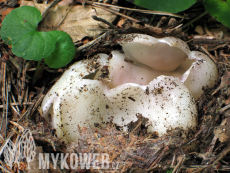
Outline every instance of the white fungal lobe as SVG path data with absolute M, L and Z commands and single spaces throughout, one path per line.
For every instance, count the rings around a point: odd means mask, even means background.
M 149 120 L 149 126 L 147 127 L 149 132 L 157 132 L 160 136 L 175 128 L 179 128 L 186 134 L 191 130 L 195 131 L 196 127 L 197 108 L 193 97 L 198 98 L 202 92 L 202 87 L 207 85 L 212 86 L 217 79 L 218 74 L 214 63 L 205 55 L 199 52 L 190 52 L 188 45 L 179 39 L 168 37 L 159 40 L 150 36 L 135 34 L 131 35 L 125 35 L 120 43 L 123 47 L 124 54 L 118 51 L 112 51 L 112 58 L 105 54 L 98 54 L 93 59 L 81 61 L 76 63 L 68 69 L 47 94 L 42 104 L 43 115 L 52 125 L 57 131 L 58 136 L 69 142 L 79 139 L 79 133 L 78 129 L 84 127 L 99 128 L 99 126 L 105 126 L 107 122 L 112 122 L 127 132 L 129 123 L 137 121 L 137 116 L 141 115 Z
M 172 71 L 174 70 L 181 65 L 182 62 L 186 60 L 187 56 L 187 52 L 177 47 L 181 47 L 186 50 L 189 50 L 187 45 L 182 42 L 181 40 L 173 38 L 168 39 L 169 37 L 160 40 L 147 35 L 143 36 L 143 35 L 136 34 L 136 35 L 132 41 L 130 41 L 126 42 L 127 38 L 121 43 L 123 47 L 123 50 L 126 56 L 130 59 L 132 59 L 137 61 L 145 65 L 150 67 L 155 70 L 162 71 Z M 132 35 L 127 35 L 128 38 L 134 36 Z

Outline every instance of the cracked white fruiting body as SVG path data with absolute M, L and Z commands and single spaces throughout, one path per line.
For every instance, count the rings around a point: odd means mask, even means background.
M 123 47 L 124 54 L 117 51 L 112 51 L 112 58 L 105 54 L 99 54 L 92 59 L 78 62 L 71 66 L 56 83 L 47 94 L 42 104 L 43 115 L 52 125 L 57 131 L 58 136 L 69 142 L 77 140 L 79 137 L 78 127 L 89 127 L 102 126 L 111 121 L 125 130 L 127 130 L 128 123 L 137 121 L 137 115 L 141 115 L 149 120 L 148 132 L 152 132 L 156 131 L 160 136 L 173 129 L 178 128 L 182 130 L 186 133 L 190 130 L 195 130 L 197 112 L 195 102 L 193 98 L 197 99 L 202 92 L 202 86 L 213 86 L 218 76 L 215 64 L 203 53 L 190 51 L 186 43 L 178 39 L 169 37 L 158 39 L 149 36 L 137 34 L 125 35 L 120 43 Z

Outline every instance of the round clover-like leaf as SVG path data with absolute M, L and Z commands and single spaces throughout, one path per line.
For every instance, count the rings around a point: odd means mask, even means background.
M 230 22 L 229 18 L 230 14 L 230 0 L 204 0 L 204 4 L 205 8 L 210 14 L 211 15 L 215 18 L 220 22 L 228 27 L 230 27 Z
M 55 49 L 55 45 L 56 41 L 53 37 L 49 32 L 42 32 L 32 31 L 20 37 L 20 40 L 12 46 L 12 51 L 14 54 L 27 60 L 33 60 L 38 61 L 49 56 Z
M 76 50 L 73 42 L 71 37 L 66 33 L 62 31 L 50 31 L 49 33 L 53 34 L 52 35 L 56 40 L 56 47 L 49 57 L 45 58 L 45 62 L 49 67 L 54 68 L 60 68 L 67 65 L 73 58 L 76 52 Z
M 37 26 L 40 21 L 41 21 L 42 17 L 40 12 L 37 8 L 29 6 L 23 6 L 13 10 L 7 15 L 2 23 L 1 32 L 1 37 L 5 42 L 6 43 L 10 45 L 18 42 L 24 34 L 26 34 L 32 31 L 36 31 Z
M 196 0 L 127 0 L 137 5 L 151 10 L 158 11 L 168 12 L 175 13 L 185 10 L 191 6 L 196 3 Z
M 18 8 L 11 11 L 5 18 L 2 24 L 1 33 L 1 37 L 6 44 L 12 45 L 12 51 L 14 54 L 27 60 L 33 60 L 38 61 L 44 58 L 46 64 L 53 68 L 58 68 L 62 67 L 66 65 L 73 59 L 75 52 L 75 47 L 70 36 L 66 33 L 61 31 L 39 32 L 36 30 L 39 22 L 41 21 L 42 17 L 40 12 L 37 8 L 28 6 L 23 6 Z

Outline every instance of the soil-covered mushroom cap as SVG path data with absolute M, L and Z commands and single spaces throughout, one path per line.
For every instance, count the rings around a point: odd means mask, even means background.
M 138 62 L 147 66 L 156 71 L 156 76 L 163 75 L 172 76 L 180 78 L 183 83 L 187 86 L 194 96 L 196 101 L 203 92 L 202 87 L 213 87 L 216 82 L 218 78 L 218 71 L 216 66 L 214 62 L 206 55 L 200 52 L 196 51 L 190 51 L 188 45 L 183 41 L 177 38 L 171 37 L 167 37 L 159 39 L 147 35 L 139 34 L 129 34 L 124 36 L 119 40 L 124 52 L 125 57 L 135 62 Z
M 106 83 L 98 80 L 84 79 L 90 73 L 86 73 L 79 79 L 74 79 L 71 77 L 64 77 L 68 74 L 64 74 L 63 77 L 59 80 L 60 84 L 64 84 L 67 80 L 71 82 L 61 87 L 56 87 L 55 91 L 52 88 L 45 98 L 42 105 L 44 116 L 53 126 L 57 131 L 58 137 L 63 137 L 67 141 L 74 141 L 79 138 L 78 127 L 91 127 L 93 128 L 102 126 L 111 121 L 124 130 L 128 130 L 127 126 L 130 122 L 134 122 L 138 120 L 138 115 L 141 115 L 149 120 L 150 124 L 148 127 L 148 132 L 157 132 L 160 136 L 164 134 L 169 130 L 179 128 L 185 132 L 189 129 L 195 130 L 196 126 L 196 116 L 197 112 L 195 102 L 189 91 L 183 83 L 177 78 L 165 76 L 159 76 L 147 85 L 143 85 L 132 83 L 123 84 L 111 90 Z M 72 69 L 87 68 L 93 61 L 85 60 L 74 65 L 75 67 L 72 66 L 69 75 L 74 76 L 78 76 L 78 72 L 74 73 Z M 100 65 L 108 58 L 104 55 L 98 57 L 97 61 Z
M 190 51 L 186 43 L 178 39 L 169 37 L 158 39 L 149 36 L 137 34 L 132 35 L 126 35 L 122 38 L 120 43 L 123 47 L 124 54 L 119 51 L 112 51 L 112 58 L 105 54 L 99 54 L 90 59 L 80 61 L 71 66 L 56 83 L 47 94 L 42 103 L 43 116 L 49 121 L 56 130 L 58 136 L 69 142 L 77 140 L 80 136 L 79 129 L 85 127 L 97 128 L 105 126 L 107 123 L 112 122 L 124 130 L 128 131 L 128 125 L 132 122 L 136 122 L 140 115 L 148 120 L 148 132 L 156 132 L 160 136 L 165 134 L 168 130 L 181 129 L 186 134 L 191 130 L 195 131 L 196 127 L 197 108 L 193 97 L 198 98 L 202 92 L 202 86 L 213 86 L 218 76 L 215 64 L 203 53 Z M 168 60 L 170 56 L 177 62 L 171 67 L 167 67 L 163 70 L 155 69 L 156 64 L 151 66 L 152 58 L 157 57 L 156 63 L 161 59 L 164 60 L 163 66 L 169 65 L 173 60 Z M 170 53 L 162 53 L 158 59 L 157 55 L 161 49 L 165 51 L 169 50 Z M 129 50 L 133 45 L 136 49 L 140 46 L 142 49 L 134 51 Z M 151 52 L 149 53 L 142 52 L 143 48 Z M 142 59 L 137 59 L 142 55 L 144 55 Z M 154 51 L 150 50 L 156 48 L 159 50 Z

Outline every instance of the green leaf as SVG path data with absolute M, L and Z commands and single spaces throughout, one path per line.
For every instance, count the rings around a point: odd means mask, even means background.
M 230 27 L 230 18 L 229 20 L 230 12 L 230 0 L 204 0 L 204 5 L 206 9 L 210 14 L 211 15 L 220 22 L 228 27 Z
M 176 13 L 184 10 L 188 8 L 194 4 L 195 2 L 196 4 L 196 0 L 127 0 L 131 2 L 132 2 L 136 5 L 152 10 L 156 11 L 160 11 L 167 12 Z
M 62 67 L 66 65 L 73 59 L 75 52 L 75 47 L 70 36 L 67 33 L 60 31 L 40 32 L 36 31 L 38 23 L 41 21 L 42 17 L 40 12 L 37 8 L 28 6 L 24 6 L 13 10 L 6 16 L 2 24 L 1 33 L 1 37 L 5 43 L 12 45 L 12 51 L 14 54 L 27 60 L 33 60 L 38 61 L 44 58 L 46 64 L 53 68 L 58 68 Z
M 8 44 L 12 45 L 12 51 L 14 54 L 27 60 L 33 60 L 37 61 L 50 55 L 54 51 L 56 42 L 53 38 L 51 34 L 44 32 L 38 32 L 36 31 L 38 23 L 41 21 L 42 17 L 40 12 L 37 8 L 29 6 L 22 6 L 11 11 L 5 18 L 2 24 L 1 33 L 1 38 Z
M 54 68 L 59 68 L 67 65 L 73 58 L 75 54 L 76 50 L 73 42 L 71 37 L 66 33 L 62 31 L 51 31 L 53 37 L 56 38 L 56 47 L 54 51 L 49 57 L 45 58 L 45 62 L 49 67 Z
M 173 169 L 169 169 L 171 170 L 167 170 L 166 173 L 172 173 L 173 171 Z
M 22 6 L 22 7 L 12 10 L 5 18 L 2 24 L 1 31 L 1 37 L 5 42 L 6 43 L 10 45 L 18 42 L 21 38 L 21 36 L 28 33 L 32 31 L 36 31 L 37 26 L 40 21 L 41 21 L 42 17 L 40 12 L 37 8 L 28 6 Z
M 27 60 L 33 60 L 38 61 L 49 56 L 55 49 L 55 44 L 56 42 L 49 32 L 41 32 L 33 31 L 23 35 L 17 43 L 13 44 L 12 48 L 12 52 L 16 55 L 20 57 L 22 57 Z

